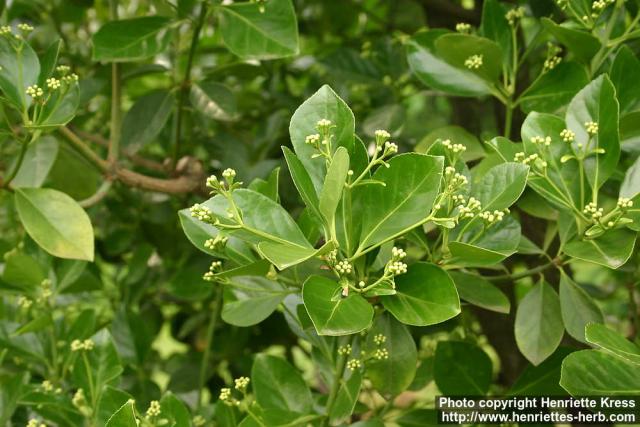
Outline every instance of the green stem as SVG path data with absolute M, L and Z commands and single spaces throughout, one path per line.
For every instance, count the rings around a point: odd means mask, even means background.
M 96 392 L 95 387 L 93 381 L 92 370 L 89 362 L 87 357 L 86 350 L 81 350 L 82 354 L 83 363 L 84 365 L 89 387 L 89 391 L 91 398 L 91 408 L 95 411 L 97 400 Z
M 346 364 L 348 355 L 339 355 L 338 358 L 336 369 L 334 372 L 333 381 L 330 392 L 327 402 L 326 409 L 326 419 L 324 425 L 327 426 L 329 425 L 330 415 L 338 393 L 340 386 L 340 382 L 342 378 Z M 349 342 L 353 343 L 355 336 L 353 336 Z
M 200 34 L 208 12 L 208 2 L 203 2 L 194 28 L 189 51 L 185 70 L 178 97 L 176 116 L 174 140 L 172 160 L 172 168 L 175 169 L 180 152 L 181 137 L 184 109 L 189 91 L 191 86 L 191 76 L 193 63 L 199 40 Z
M 119 155 L 119 151 L 121 128 L 121 119 L 122 115 L 121 102 L 122 95 L 121 86 L 121 74 L 120 65 L 114 62 L 112 65 L 112 78 L 111 111 L 110 138 L 107 159 L 112 170 L 115 170 L 116 163 Z M 110 16 L 112 20 L 118 20 L 118 4 L 117 0 L 111 0 L 110 5 Z
M 216 295 L 212 307 L 213 308 L 207 329 L 205 341 L 205 348 L 204 350 L 199 373 L 197 407 L 198 409 L 202 406 L 203 391 L 206 380 L 207 368 L 210 356 L 210 352 L 214 342 L 214 334 L 222 303 L 222 286 L 217 286 Z
M 638 304 L 635 297 L 635 283 L 632 282 L 627 285 L 629 294 L 629 312 L 632 324 L 632 330 L 630 338 L 634 342 L 637 335 L 640 330 L 640 316 L 638 308 Z
M 27 141 L 23 141 L 19 154 L 18 158 L 15 165 L 12 170 L 1 185 L 5 188 L 8 188 L 13 179 L 15 178 L 24 160 L 28 145 Z
M 519 273 L 513 274 L 507 274 L 503 275 L 491 276 L 486 277 L 487 280 L 492 281 L 507 281 L 505 280 L 514 281 L 523 278 L 531 276 L 544 271 L 552 267 L 561 265 L 561 259 L 556 259 L 544 264 L 539 266 Z
M 510 99 L 507 103 L 505 106 L 505 117 L 504 132 L 504 136 L 508 139 L 510 138 L 513 118 L 513 105 Z

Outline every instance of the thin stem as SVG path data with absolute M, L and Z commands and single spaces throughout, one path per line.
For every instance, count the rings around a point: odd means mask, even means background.
M 184 109 L 191 84 L 191 75 L 193 63 L 199 40 L 201 30 L 204 24 L 208 11 L 208 2 L 202 2 L 200 12 L 194 28 L 184 75 L 180 88 L 177 105 L 175 128 L 172 162 L 172 169 L 175 169 L 180 152 L 181 137 Z
M 12 170 L 6 178 L 3 183 L 3 187 L 8 188 L 13 179 L 15 178 L 24 160 L 28 145 L 27 141 L 21 141 L 21 147 L 18 158 L 15 165 Z
M 326 415 L 325 426 L 329 425 L 330 414 L 332 410 L 334 404 L 340 387 L 340 381 L 343 375 L 347 360 L 348 355 L 339 355 L 336 369 L 334 372 L 333 381 L 330 392 L 327 402 L 326 409 Z M 353 341 L 353 338 L 350 340 Z
M 216 295 L 212 307 L 211 315 L 207 329 L 205 341 L 205 347 L 199 373 L 199 381 L 197 405 L 198 409 L 202 406 L 203 391 L 206 380 L 208 362 L 209 362 L 211 348 L 214 342 L 214 334 L 222 302 L 222 286 L 217 286 Z
M 632 282 L 627 285 L 629 296 L 629 312 L 630 318 L 632 325 L 632 329 L 629 337 L 633 342 L 637 335 L 640 330 L 640 316 L 635 294 L 635 283 Z
M 121 119 L 122 115 L 121 102 L 122 95 L 121 86 L 121 74 L 120 65 L 115 62 L 112 65 L 112 81 L 111 112 L 110 137 L 110 141 L 107 158 L 112 170 L 115 169 L 119 154 L 121 127 Z M 111 0 L 110 5 L 110 14 L 112 20 L 118 20 L 118 4 L 117 0 Z
M 519 273 L 513 274 L 507 274 L 503 275 L 491 276 L 486 277 L 487 280 L 492 281 L 519 280 L 519 279 L 531 276 L 544 271 L 552 267 L 562 265 L 562 260 L 557 258 L 545 264 L 539 266 Z
M 509 139 L 510 137 L 512 125 L 513 117 L 513 105 L 511 101 L 509 100 L 505 106 L 505 116 L 504 133 L 504 137 L 508 138 Z

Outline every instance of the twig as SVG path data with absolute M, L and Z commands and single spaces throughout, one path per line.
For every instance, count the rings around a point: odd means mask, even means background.
M 207 368 L 210 356 L 211 347 L 214 345 L 214 334 L 222 303 L 222 293 L 223 289 L 221 285 L 217 285 L 216 294 L 212 307 L 211 316 L 207 329 L 205 341 L 205 346 L 199 374 L 197 407 L 200 408 L 202 404 L 203 389 L 206 381 Z

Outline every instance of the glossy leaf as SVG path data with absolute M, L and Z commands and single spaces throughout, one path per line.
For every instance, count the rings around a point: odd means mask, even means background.
M 593 323 L 587 325 L 585 329 L 586 340 L 590 343 L 595 345 L 601 348 L 605 351 L 622 358 L 634 364 L 640 365 L 640 347 L 628 340 L 619 333 L 612 330 L 602 324 Z
M 212 81 L 203 81 L 191 86 L 190 99 L 196 110 L 206 116 L 215 120 L 226 121 L 230 121 L 234 120 L 237 112 L 236 100 L 233 92 L 226 85 Z
M 335 281 L 319 276 L 310 276 L 303 285 L 302 295 L 305 307 L 319 335 L 347 335 L 359 332 L 370 326 L 373 318 L 373 308 L 362 296 L 352 293 L 346 297 L 342 297 L 342 287 Z
M 258 249 L 260 253 L 280 270 L 283 270 L 308 260 L 312 258 L 322 256 L 335 249 L 335 243 L 331 240 L 318 249 L 303 247 L 296 245 L 276 243 L 266 241 L 258 244 Z
M 586 176 L 593 189 L 599 189 L 614 171 L 619 159 L 620 151 L 618 128 L 618 106 L 614 86 L 605 74 L 595 79 L 575 96 L 569 105 L 566 116 L 567 128 L 575 133 L 574 149 L 579 150 L 578 143 L 587 148 L 590 137 L 587 132 L 585 122 L 596 122 L 598 126 L 598 132 L 594 143 L 590 144 L 592 149 L 603 149 L 604 153 L 586 157 L 584 164 Z
M 434 43 L 437 54 L 450 64 L 466 73 L 476 75 L 490 82 L 496 82 L 499 78 L 503 67 L 502 52 L 499 45 L 488 39 L 472 35 L 455 34 L 446 34 L 437 38 Z M 476 69 L 470 69 L 465 65 L 465 61 L 474 55 L 482 55 L 482 63 L 480 67 Z
M 424 326 L 440 323 L 454 317 L 460 313 L 460 301 L 454 283 L 446 272 L 436 265 L 425 263 L 417 263 L 410 266 L 407 273 L 395 277 L 397 295 L 380 297 L 385 308 L 401 322 L 409 325 Z
M 640 193 L 640 158 L 638 158 L 627 170 L 622 184 L 621 184 L 619 197 L 622 197 L 632 199 Z
M 563 363 L 560 385 L 574 396 L 596 396 L 600 395 L 609 396 L 635 396 L 640 395 L 640 370 L 638 366 L 613 355 L 601 351 L 587 350 L 581 350 L 573 353 L 566 357 Z
M 480 348 L 467 342 L 449 341 L 440 341 L 436 348 L 434 364 L 434 378 L 439 390 L 443 395 L 458 396 L 481 396 L 486 394 L 492 381 L 492 363 L 488 355 Z
M 105 427 L 137 427 L 138 423 L 135 413 L 135 404 L 133 400 L 129 400 L 109 418 L 107 422 Z
M 406 390 L 415 377 L 418 359 L 416 344 L 407 327 L 390 315 L 386 313 L 379 316 L 368 334 L 367 344 L 368 354 L 370 354 L 380 347 L 375 344 L 373 338 L 380 333 L 386 337 L 384 344 L 379 348 L 385 348 L 390 356 L 386 359 L 370 359 L 366 365 L 366 372 L 374 387 L 386 397 L 395 396 Z
M 521 233 L 520 224 L 511 216 L 506 216 L 503 220 L 489 228 L 479 237 L 475 236 L 484 227 L 478 220 L 461 236 L 457 235 L 458 229 L 454 230 L 453 236 L 456 240 L 449 243 L 449 249 L 451 253 L 451 258 L 449 261 L 457 265 L 472 266 L 480 266 L 496 264 L 516 252 L 521 238 Z
M 611 80 L 616 90 L 616 96 L 620 104 L 620 113 L 633 111 L 640 101 L 640 89 L 636 83 L 639 76 L 640 62 L 628 46 L 622 46 L 618 51 L 611 66 L 610 75 Z
M 493 167 L 485 174 L 480 182 L 473 189 L 473 194 L 482 203 L 482 209 L 487 211 L 500 210 L 510 207 L 521 195 L 526 185 L 528 171 L 529 169 L 526 165 L 511 162 L 498 165 Z
M 313 403 L 310 391 L 302 377 L 295 368 L 284 359 L 264 354 L 259 354 L 254 361 L 251 373 L 252 385 L 257 403 L 264 409 L 279 409 L 293 412 L 306 413 L 312 408 Z
M 407 57 L 409 65 L 416 77 L 428 86 L 435 88 L 454 95 L 467 96 L 480 96 L 490 94 L 492 90 L 489 83 L 477 74 L 470 72 L 466 67 L 461 69 L 443 59 L 436 47 L 436 42 L 438 38 L 450 33 L 444 30 L 436 29 L 417 33 L 407 42 Z
M 564 327 L 562 320 L 560 303 L 558 295 L 550 285 L 544 282 L 540 282 L 531 289 L 521 301 L 516 311 L 515 330 L 516 343 L 523 355 L 534 365 L 538 365 L 550 356 L 555 351 L 563 337 Z
M 607 232 L 597 239 L 583 240 L 576 238 L 567 243 L 564 248 L 564 252 L 569 256 L 615 269 L 625 264 L 633 252 L 636 238 L 636 233 L 630 231 L 625 229 L 616 229 Z
M 359 397 L 363 381 L 362 374 L 359 370 L 349 371 L 351 370 L 346 370 L 345 377 L 341 379 L 341 383 L 334 403 L 331 409 L 329 416 L 332 423 L 340 423 L 338 422 L 349 420 L 353 412 Z
M 539 365 L 535 366 L 530 364 L 525 368 L 510 389 L 508 395 L 513 396 L 561 396 L 566 394 L 566 391 L 561 388 L 559 384 L 561 372 L 561 365 L 563 360 L 572 350 L 565 347 L 559 347 L 556 352 Z
M 42 108 L 38 115 L 36 122 L 27 126 L 32 129 L 53 129 L 64 125 L 73 119 L 80 102 L 80 92 L 77 84 L 72 83 L 57 90 L 51 94 L 46 103 Z
M 361 192 L 354 194 L 354 198 L 359 198 L 363 206 L 376 206 L 363 217 L 359 247 L 361 249 L 377 245 L 394 236 L 414 228 L 429 215 L 431 208 L 438 193 L 443 169 L 443 158 L 412 153 L 399 155 L 393 158 L 388 162 L 390 167 L 379 167 L 371 178 L 386 185 L 369 185 L 362 187 Z
M 291 177 L 298 192 L 309 211 L 318 221 L 322 220 L 322 215 L 319 209 L 319 198 L 310 176 L 301 160 L 287 147 L 282 147 L 283 152 L 288 166 Z
M 552 69 L 542 74 L 522 93 L 518 99 L 518 103 L 522 106 L 523 111 L 527 112 L 536 111 L 542 113 L 552 113 L 569 103 L 574 96 L 589 82 L 587 71 L 584 67 L 574 62 L 562 62 Z
M 16 190 L 15 195 L 16 206 L 21 220 L 28 234 L 44 249 L 51 254 L 57 257 L 92 261 L 94 257 L 94 239 L 92 225 L 85 211 L 71 198 L 65 194 L 55 190 L 47 189 L 24 188 Z
M 296 154 L 309 175 L 316 191 L 316 194 L 320 194 L 326 173 L 325 161 L 321 158 L 311 158 L 315 153 L 315 149 L 304 142 L 307 136 L 317 133 L 316 125 L 319 120 L 324 119 L 330 120 L 334 124 L 332 146 L 334 150 L 341 146 L 345 147 L 351 155 L 354 145 L 354 138 L 355 120 L 353 114 L 347 105 L 328 85 L 324 85 L 301 105 L 294 113 L 291 119 L 289 130 L 290 137 Z
M 591 296 L 570 278 L 566 274 L 562 274 L 560 280 L 559 295 L 563 322 L 567 331 L 571 336 L 580 341 L 586 342 L 585 335 L 585 327 L 590 323 L 604 323 L 604 318 L 602 312 Z
M 510 309 L 510 301 L 504 293 L 489 281 L 477 275 L 458 272 L 450 272 L 449 274 L 455 283 L 460 298 L 474 305 L 493 311 L 501 313 L 509 313 Z
M 479 29 L 482 36 L 491 40 L 500 46 L 502 53 L 502 60 L 511 70 L 512 62 L 512 57 L 513 43 L 511 33 L 511 27 L 506 17 L 507 9 L 504 5 L 496 0 L 488 0 L 483 3 L 482 12 L 481 24 Z
M 580 30 L 557 24 L 547 18 L 542 18 L 541 22 L 545 30 L 555 37 L 558 41 L 565 46 L 580 60 L 586 63 L 590 61 L 600 48 L 600 43 L 596 37 L 585 31 Z
M 220 10 L 220 31 L 223 39 L 228 48 L 235 54 L 245 59 L 257 59 L 266 60 L 294 55 L 298 53 L 298 36 L 296 15 L 291 0 L 271 0 L 262 4 L 247 2 L 224 5 Z
M 319 209 L 329 227 L 332 228 L 335 226 L 335 212 L 341 199 L 347 176 L 349 169 L 349 155 L 345 147 L 339 147 L 335 152 L 331 160 L 331 164 L 327 170 L 327 174 L 319 198 Z
M 170 19 L 162 16 L 147 16 L 116 21 L 111 21 L 102 26 L 92 37 L 93 47 L 93 57 L 94 61 L 113 62 L 137 61 L 154 56 L 165 49 L 169 40 L 167 29 L 170 23 Z
M 153 141 L 160 133 L 166 124 L 174 106 L 174 98 L 169 91 L 155 91 L 138 99 L 124 117 L 122 125 L 121 138 L 122 144 L 130 149 L 138 149 Z
M 46 179 L 57 157 L 59 148 L 58 141 L 51 136 L 45 136 L 40 138 L 29 146 L 25 155 L 22 165 L 17 174 L 12 182 L 12 187 L 26 187 L 37 188 L 42 186 Z
M 274 312 L 286 295 L 286 289 L 280 283 L 261 277 L 243 276 L 233 278 L 230 284 L 225 287 L 224 294 L 224 304 L 221 316 L 224 321 L 235 326 L 245 327 L 257 324 L 265 319 Z
M 484 157 L 485 154 L 484 149 L 476 136 L 459 126 L 445 126 L 435 129 L 428 134 L 417 144 L 415 151 L 421 153 L 427 153 L 430 147 L 438 140 L 444 140 L 448 139 L 455 144 L 461 144 L 465 146 L 466 150 L 462 155 L 463 160 L 468 161 L 472 161 Z
M 14 108 L 21 112 L 26 111 L 26 108 L 31 105 L 32 101 L 30 96 L 26 95 L 26 89 L 30 86 L 37 84 L 40 71 L 40 63 L 37 55 L 28 43 L 20 40 L 15 40 L 11 37 L 2 37 L 0 40 L 0 67 L 2 67 L 2 73 L 0 73 L 0 88 L 6 98 Z

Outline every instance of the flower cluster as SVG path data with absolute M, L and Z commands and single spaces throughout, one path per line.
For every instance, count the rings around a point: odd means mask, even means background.
M 388 267 L 388 271 L 394 275 L 398 275 L 403 274 L 407 272 L 407 266 L 408 265 L 403 262 L 399 261 L 396 261 L 391 263 Z
M 213 251 L 214 250 L 223 250 L 226 245 L 228 241 L 228 237 L 218 234 L 214 238 L 208 239 L 204 242 L 204 246 L 205 248 Z
M 203 279 L 203 280 L 208 281 L 210 282 L 215 281 L 215 277 L 216 273 L 220 271 L 222 267 L 222 262 L 220 261 L 213 261 L 209 267 L 209 271 L 204 274 Z
M 352 266 L 347 260 L 343 260 L 339 262 L 334 267 L 337 272 L 342 275 L 346 274 L 350 274 L 352 271 Z
M 217 194 L 215 193 L 225 194 L 241 186 L 243 182 L 235 182 L 236 172 L 233 168 L 227 168 L 222 172 L 222 176 L 224 179 L 224 181 L 218 179 L 217 175 L 211 175 L 206 181 L 206 186 L 211 189 L 210 194 Z
M 525 9 L 522 7 L 518 7 L 508 11 L 505 15 L 505 17 L 510 25 L 513 26 L 517 24 L 519 20 L 523 18 L 524 17 Z
M 464 62 L 464 66 L 469 69 L 472 70 L 479 69 L 483 64 L 483 55 L 476 54 L 467 58 Z
M 621 210 L 625 210 L 629 208 L 633 207 L 633 201 L 628 198 L 622 197 L 618 199 L 617 203 L 617 207 L 621 209 Z
M 0 26 L 0 35 L 5 35 L 10 34 L 12 33 L 12 29 L 11 27 L 7 25 L 2 25 L 4 26 Z
M 373 357 L 378 360 L 382 360 L 390 358 L 389 357 L 389 353 L 387 349 L 385 348 L 380 348 L 382 349 L 378 349 L 374 352 Z
M 210 222 L 214 219 L 211 211 L 208 207 L 195 203 L 190 209 L 191 216 L 201 221 L 206 222 Z
M 26 427 L 47 427 L 45 423 L 42 423 L 35 419 L 30 419 L 27 424 Z
M 192 422 L 195 427 L 201 427 L 205 425 L 206 424 L 206 420 L 202 415 L 198 415 L 193 418 Z
M 403 274 L 407 272 L 407 265 L 401 260 L 406 257 L 406 253 L 403 249 L 396 247 L 392 247 L 392 258 L 387 264 L 385 268 L 385 277 L 387 273 L 391 274 L 391 277 L 398 275 Z
M 77 339 L 76 339 L 72 341 L 71 346 L 71 350 L 74 352 L 85 351 L 89 351 L 93 350 L 95 346 L 94 342 L 90 339 L 81 340 Z
M 26 33 L 30 32 L 34 30 L 34 27 L 26 23 L 21 23 L 17 25 L 17 28 L 21 31 L 25 32 Z
M 592 10 L 591 17 L 595 19 L 596 18 L 597 18 L 608 5 L 615 3 L 615 0 L 595 0 L 592 4 Z
M 583 214 L 590 215 L 593 220 L 597 220 L 601 218 L 602 218 L 604 212 L 604 208 L 598 208 L 596 204 L 593 202 L 591 202 L 585 206 L 583 210 Z
M 74 394 L 73 398 L 72 399 L 72 404 L 78 408 L 82 408 L 86 406 L 87 404 L 86 398 L 84 392 L 83 388 L 79 388 Z
M 466 176 L 456 172 L 455 168 L 451 166 L 445 167 L 445 177 L 448 181 L 448 185 L 447 190 L 451 193 L 468 184 L 468 180 Z
M 32 300 L 27 297 L 22 296 L 18 298 L 17 303 L 20 308 L 24 310 L 28 310 L 32 305 L 33 304 L 33 300 Z
M 477 199 L 473 197 L 470 197 L 466 205 L 462 205 L 458 206 L 458 214 L 460 219 L 466 219 L 475 217 L 475 215 L 481 211 L 481 202 Z
M 341 346 L 340 346 L 337 351 L 339 355 L 347 355 L 351 353 L 352 349 L 351 345 L 349 344 Z
M 597 135 L 599 130 L 599 126 L 597 122 L 589 121 L 584 123 L 587 133 L 592 136 Z
M 46 83 L 48 88 L 52 90 L 56 90 L 60 88 L 61 86 L 61 81 L 55 78 L 51 77 L 51 78 L 46 79 Z
M 488 211 L 484 211 L 478 214 L 478 218 L 479 217 L 484 220 L 487 225 L 492 225 L 498 222 L 503 220 L 505 213 L 505 211 L 494 210 L 493 212 Z
M 362 367 L 362 362 L 358 359 L 351 359 L 347 362 L 346 366 L 348 370 L 354 371 Z
M 160 403 L 156 400 L 152 400 L 146 412 L 146 417 L 149 418 L 157 417 L 161 412 L 161 408 Z
M 44 90 L 37 85 L 30 85 L 32 86 L 28 86 L 26 90 L 26 94 L 35 99 L 38 98 L 42 97 L 44 94 Z
M 575 133 L 572 131 L 568 129 L 563 129 L 560 134 L 560 136 L 564 142 L 573 142 L 575 139 Z
M 530 142 L 536 145 L 543 146 L 547 147 L 551 145 L 552 139 L 549 135 L 544 137 L 540 136 L 535 136 L 530 139 Z
M 562 59 L 562 57 L 555 55 L 548 58 L 544 61 L 543 70 L 545 71 L 549 71 L 553 69 L 559 64 L 561 63 Z
M 236 390 L 242 391 L 246 390 L 246 389 L 250 382 L 250 378 L 242 376 L 234 380 L 234 386 Z
M 219 396 L 219 400 L 223 402 L 227 405 L 231 406 L 235 404 L 233 397 L 232 399 L 231 389 L 229 388 L 221 388 Z
M 332 143 L 333 137 L 332 130 L 335 126 L 330 120 L 323 118 L 316 122 L 316 129 L 318 133 L 309 135 L 305 139 L 305 143 L 314 148 L 319 152 L 311 156 L 312 158 L 321 157 L 325 157 L 329 161 L 332 155 Z
M 376 334 L 373 339 L 374 342 L 378 347 L 386 342 L 386 336 L 382 334 Z
M 455 27 L 456 31 L 463 34 L 467 34 L 470 33 L 471 29 L 471 25 L 467 23 L 461 22 L 459 23 L 457 23 Z

